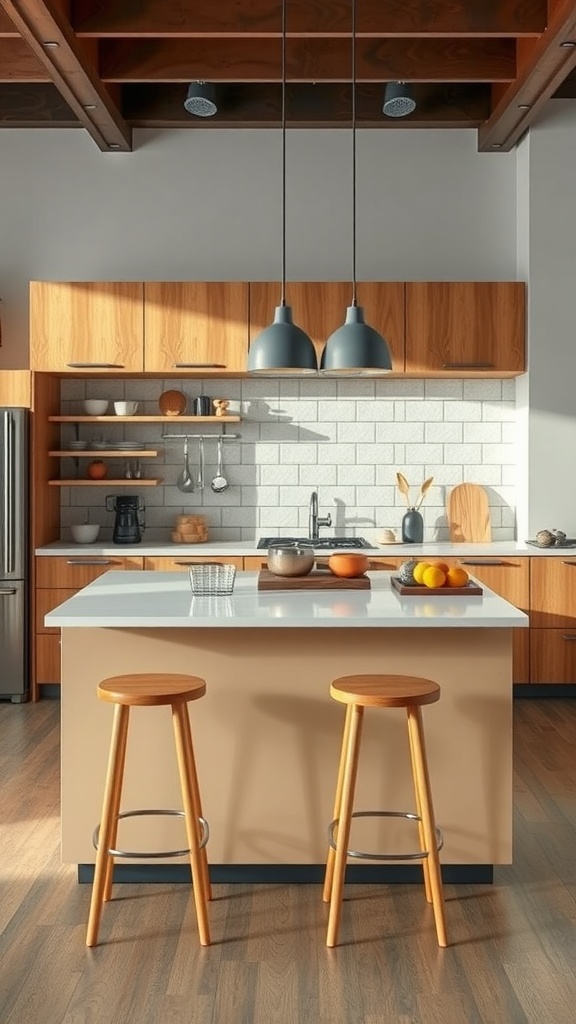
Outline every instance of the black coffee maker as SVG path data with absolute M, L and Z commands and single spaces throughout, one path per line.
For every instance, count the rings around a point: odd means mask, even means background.
M 112 541 L 117 544 L 133 544 L 141 542 L 145 524 L 145 506 L 143 500 L 138 496 L 107 495 L 106 500 L 106 510 L 115 512 L 115 518 Z

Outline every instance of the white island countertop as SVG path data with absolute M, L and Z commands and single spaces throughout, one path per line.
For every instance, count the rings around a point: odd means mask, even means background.
M 371 590 L 339 590 L 257 591 L 257 572 L 237 572 L 233 595 L 224 597 L 192 597 L 188 575 L 183 573 L 114 571 L 103 575 L 46 615 L 44 624 L 49 627 L 166 628 L 303 628 L 498 628 L 528 627 L 528 616 L 484 586 L 482 596 L 432 595 L 423 590 L 414 595 L 404 596 L 392 589 L 390 572 L 370 572 Z

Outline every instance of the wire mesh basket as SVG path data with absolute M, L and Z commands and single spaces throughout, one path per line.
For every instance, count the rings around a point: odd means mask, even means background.
M 236 571 L 236 566 L 226 563 L 206 562 L 192 565 L 189 570 L 190 583 L 193 596 L 225 596 L 233 593 Z

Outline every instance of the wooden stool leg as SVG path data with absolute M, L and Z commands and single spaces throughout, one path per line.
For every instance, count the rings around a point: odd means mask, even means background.
M 110 856 L 108 851 L 111 846 L 115 827 L 115 818 L 114 813 L 118 806 L 121 792 L 123 756 L 125 752 L 130 708 L 123 705 L 116 705 L 114 714 L 111 743 L 105 787 L 98 846 L 87 933 L 86 945 L 90 947 L 97 944 Z
M 425 746 L 421 711 L 419 706 L 409 706 L 407 710 L 415 768 L 415 784 L 418 790 L 426 848 L 428 852 L 429 876 L 438 942 L 442 948 L 448 945 L 445 921 L 441 873 L 437 847 L 434 816 Z
M 208 917 L 206 880 L 206 873 L 203 863 L 202 852 L 199 847 L 200 829 L 198 820 L 200 813 L 198 798 L 198 786 L 188 711 L 185 705 L 179 703 L 172 706 L 173 722 L 179 771 L 180 776 L 191 864 L 194 897 L 201 945 L 206 946 L 210 945 L 210 937 Z
M 122 735 L 117 754 L 117 768 L 115 775 L 112 798 L 112 808 L 111 812 L 113 821 L 110 842 L 108 848 L 117 848 L 118 818 L 120 810 L 126 756 L 127 738 L 127 728 Z M 106 877 L 103 898 L 104 903 L 110 901 L 112 897 L 113 876 L 115 859 L 110 854 L 107 863 Z
M 346 711 L 336 789 L 332 820 L 340 819 L 344 773 L 350 726 L 352 715 L 352 705 L 347 705 Z M 325 877 L 322 897 L 324 902 L 330 901 L 332 889 L 336 851 L 331 845 L 329 845 L 327 857 Z
M 415 795 L 416 812 L 419 817 L 418 828 L 420 847 L 423 851 L 427 849 L 422 818 L 422 810 L 419 790 L 417 783 L 417 774 L 414 749 L 413 738 L 410 728 L 408 727 L 409 744 Z M 422 861 L 425 894 L 427 902 L 432 903 L 432 894 L 430 882 L 430 870 L 427 856 Z
M 331 947 L 337 945 L 341 914 L 343 891 L 355 787 L 357 773 L 364 708 L 353 704 L 348 733 L 342 785 L 342 795 L 339 820 L 337 831 L 337 847 L 334 865 L 334 873 L 331 896 L 326 946 Z

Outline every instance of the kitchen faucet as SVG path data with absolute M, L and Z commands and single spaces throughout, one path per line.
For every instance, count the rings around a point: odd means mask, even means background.
M 311 494 L 309 509 L 309 539 L 314 540 L 319 540 L 319 527 L 330 527 L 332 524 L 331 514 L 330 513 L 325 517 L 319 517 L 318 512 L 318 496 L 315 490 Z

